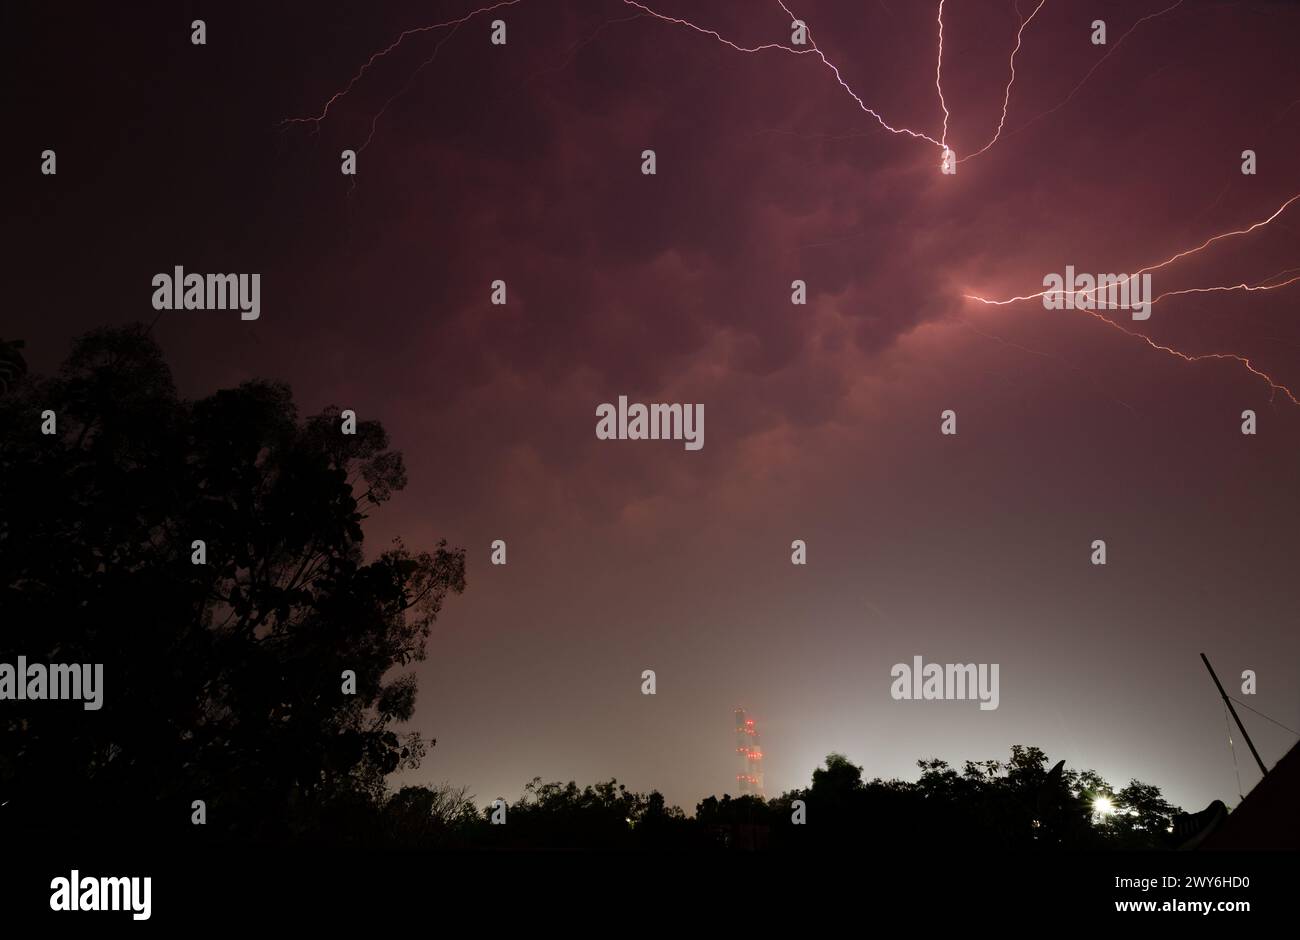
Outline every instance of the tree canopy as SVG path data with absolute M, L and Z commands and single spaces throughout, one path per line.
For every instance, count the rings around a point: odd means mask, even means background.
M 5 713 L 0 725 L 0 789 L 28 808 L 49 808 L 22 817 L 47 828 L 69 807 L 113 806 L 114 811 L 76 813 L 83 820 L 131 820 L 132 832 L 189 826 L 191 801 L 205 800 L 210 831 L 274 837 L 309 827 L 329 803 L 359 793 L 378 798 L 386 773 L 418 763 L 428 744 L 417 734 L 398 734 L 392 726 L 412 717 L 415 679 L 399 669 L 423 658 L 431 627 L 447 595 L 465 589 L 464 554 L 441 543 L 429 552 L 412 552 L 399 542 L 367 562 L 362 547 L 365 514 L 406 485 L 405 468 L 378 421 L 357 421 L 354 434 L 343 434 L 337 407 L 301 420 L 287 385 L 255 380 L 192 402 L 180 397 L 158 346 L 141 327 L 101 329 L 78 339 L 58 375 L 25 377 L 0 400 L 0 572 L 0 660 L 104 663 L 104 705 L 98 713 L 66 701 Z M 57 433 L 42 434 L 42 413 L 53 412 Z M 343 671 L 355 673 L 355 695 L 343 692 Z

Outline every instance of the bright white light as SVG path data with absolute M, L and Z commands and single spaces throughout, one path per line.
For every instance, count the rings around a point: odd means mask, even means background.
M 1117 811 L 1115 805 L 1109 798 L 1103 797 L 1098 797 L 1094 799 L 1093 808 L 1096 813 L 1101 816 L 1107 816 L 1115 814 Z

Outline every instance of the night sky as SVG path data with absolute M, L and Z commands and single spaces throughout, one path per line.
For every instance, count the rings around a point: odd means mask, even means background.
M 768 795 L 801 785 L 830 750 L 841 750 L 873 776 L 916 776 L 916 758 L 999 759 L 1020 742 L 1123 785 L 1136 776 L 1190 810 L 1239 797 L 1222 705 L 1197 655 L 1204 650 L 1234 696 L 1245 668 L 1259 673 L 1253 706 L 1294 728 L 1300 724 L 1297 558 L 1300 464 L 1300 287 L 1173 295 L 1143 323 L 1111 310 L 1120 331 L 1083 312 L 970 301 L 1038 292 L 1051 271 L 1130 272 L 1266 218 L 1300 190 L 1300 4 L 1269 2 L 1047 0 L 1024 31 L 1002 134 L 989 150 L 942 175 L 937 10 L 934 0 L 789 1 L 824 55 L 733 49 L 790 42 L 789 17 L 776 1 L 651 0 L 657 17 L 617 0 L 525 0 L 451 26 L 412 33 L 351 80 L 404 31 L 464 18 L 476 0 L 416 3 L 157 4 L 149 8 L 7 4 L 9 214 L 6 338 L 23 338 L 34 371 L 55 369 L 74 336 L 100 325 L 153 321 L 151 277 L 165 271 L 261 273 L 261 319 L 220 311 L 164 311 L 153 329 L 188 397 L 260 376 L 290 382 L 303 415 L 333 404 L 382 421 L 406 459 L 411 484 L 367 524 L 371 555 L 399 536 L 414 549 L 444 538 L 468 551 L 466 593 L 447 602 L 422 665 L 414 728 L 438 740 L 421 767 L 396 781 L 466 783 L 481 802 L 517 795 L 531 777 L 589 782 L 612 777 L 691 809 L 704 796 L 735 790 L 731 708 L 746 704 L 764 735 Z M 1020 17 L 1012 0 L 946 0 L 941 84 L 958 159 L 988 144 L 999 124 Z M 1154 292 L 1282 281 L 1300 270 L 1300 201 L 1265 225 L 1153 272 Z M 919 655 L 934 663 L 1000 663 L 1000 707 L 890 699 L 890 665 Z M 619 399 L 705 405 L 705 446 L 595 439 L 595 406 Z M 1243 711 L 1266 764 L 1278 760 L 1295 737 Z M 1244 789 L 1259 776 L 1234 727 Z M 342 149 L 360 150 L 356 181 L 339 173 Z M 43 149 L 57 150 L 58 176 L 39 175 Z M 489 564 L 491 540 L 507 540 L 508 565 Z M 790 564 L 791 540 L 808 542 L 808 566 Z M 958 412 L 958 435 L 939 434 L 942 410 Z M 207 20 L 207 46 L 190 44 L 192 19 Z M 1090 564 L 1092 540 L 1107 540 L 1108 565 Z M 507 21 L 507 45 L 489 43 L 493 18 Z M 1258 435 L 1240 433 L 1242 410 L 1258 412 Z M 641 670 L 657 671 L 657 695 L 641 695 Z M 808 305 L 790 303 L 793 279 L 808 282 Z M 489 303 L 493 280 L 508 282 L 508 304 Z M 1091 44 L 1092 20 L 1107 22 L 1108 45 Z M 1257 151 L 1258 174 L 1241 174 L 1242 150 Z M 641 174 L 642 150 L 656 150 L 657 175 Z

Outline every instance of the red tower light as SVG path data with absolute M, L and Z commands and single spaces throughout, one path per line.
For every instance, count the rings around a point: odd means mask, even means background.
M 763 795 L 762 750 L 759 744 L 759 736 L 755 720 L 747 716 L 743 706 L 738 706 L 735 711 L 737 739 L 735 750 L 741 759 L 741 773 L 737 774 L 738 788 L 741 794 Z

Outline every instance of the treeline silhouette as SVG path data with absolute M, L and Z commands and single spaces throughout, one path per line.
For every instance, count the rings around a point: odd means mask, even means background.
M 280 844 L 319 842 L 426 848 L 783 848 L 897 839 L 900 846 L 978 838 L 985 847 L 1164 846 L 1173 809 L 1154 787 L 1134 782 L 1116 793 L 1093 772 L 1048 768 L 1041 750 L 1015 746 L 1008 762 L 974 761 L 959 771 L 940 761 L 923 761 L 918 782 L 862 780 L 861 769 L 835 754 L 813 774 L 811 787 L 765 801 L 755 796 L 707 798 L 688 816 L 657 793 L 638 794 L 613 781 L 587 786 L 531 781 L 498 826 L 466 791 L 448 786 L 389 788 L 389 774 L 417 767 L 432 742 L 395 729 L 415 712 L 416 682 L 400 669 L 424 657 L 431 628 L 445 600 L 466 587 L 464 553 L 441 542 L 430 552 L 411 551 L 399 542 L 368 562 L 362 553 L 362 521 L 407 482 L 402 459 L 377 421 L 356 421 L 355 434 L 343 434 L 339 408 L 301 419 L 285 384 L 258 380 L 193 401 L 180 398 L 158 344 L 139 326 L 96 330 L 76 340 L 60 371 L 48 378 L 29 373 L 18 343 L 5 343 L 0 413 L 0 663 L 104 663 L 103 708 L 85 712 L 80 702 L 0 702 L 0 835 L 29 830 L 46 838 Z M 1099 819 L 1097 798 L 1111 798 L 1118 813 Z M 806 825 L 791 821 L 801 799 Z
M 503 824 L 493 824 L 494 806 L 479 808 L 463 788 L 407 786 L 378 804 L 354 807 L 356 814 L 330 835 L 364 843 L 410 848 L 467 849 L 680 849 L 823 850 L 882 844 L 909 852 L 928 847 L 967 845 L 974 851 L 1156 849 L 1176 847 L 1171 820 L 1181 810 L 1165 801 L 1156 787 L 1135 781 L 1116 792 L 1093 771 L 1069 771 L 1060 763 L 1049 769 L 1041 749 L 1013 745 L 1009 761 L 967 761 L 960 771 L 941 760 L 921 760 L 919 780 L 863 780 L 861 768 L 835 752 L 812 774 L 812 785 L 766 800 L 756 795 L 708 797 L 696 805 L 693 816 L 666 804 L 660 792 L 631 792 L 615 780 L 579 788 L 577 784 L 530 782 L 519 799 L 507 804 Z

